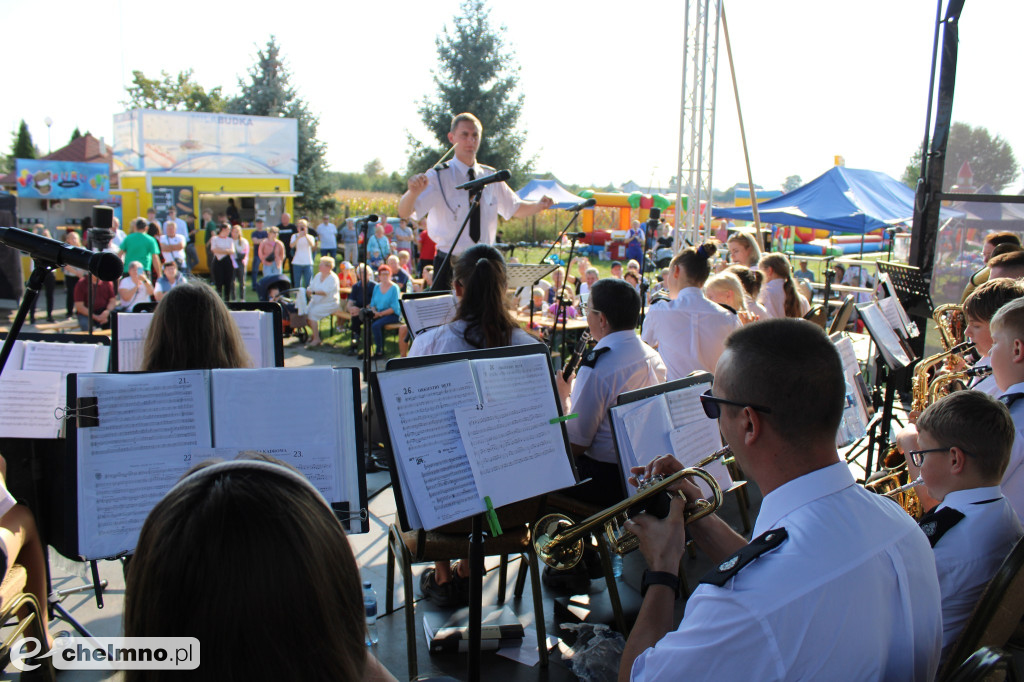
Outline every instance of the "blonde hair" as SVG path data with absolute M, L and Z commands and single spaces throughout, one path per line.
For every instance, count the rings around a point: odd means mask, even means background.
M 321 265 L 325 263 L 329 264 L 332 271 L 335 269 L 336 263 L 335 259 L 330 256 L 321 256 L 318 264 Z
M 750 253 L 747 263 L 742 263 L 742 265 L 755 266 L 759 263 L 761 256 L 761 251 L 757 241 L 750 233 L 738 232 L 733 234 L 728 238 L 727 243 L 735 243 L 740 244 L 746 248 Z
M 705 282 L 704 291 L 716 291 L 731 292 L 733 295 L 733 302 L 736 306 L 737 312 L 746 310 L 745 299 L 745 291 L 739 278 L 734 273 L 728 272 L 722 272 L 712 276 Z
M 990 331 L 995 332 L 1001 330 L 1005 330 L 1010 333 L 1011 338 L 1024 340 L 1024 298 L 1018 298 L 1007 303 L 1000 308 L 993 316 L 990 322 Z
M 478 131 L 482 132 L 482 124 L 478 118 L 471 113 L 464 112 L 459 114 L 458 114 L 452 118 L 450 132 L 454 133 L 459 123 L 466 121 L 473 123 Z

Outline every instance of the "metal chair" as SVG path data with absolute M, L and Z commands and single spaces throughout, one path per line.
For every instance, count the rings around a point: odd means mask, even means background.
M 826 326 L 827 314 L 825 304 L 816 304 L 804 315 L 804 319 L 810 321 L 824 329 Z
M 12 647 L 32 629 L 31 635 L 42 644 L 46 642 L 46 634 L 42 629 L 41 606 L 33 595 L 25 591 L 27 584 L 27 570 L 22 566 L 14 563 L 0 582 L 0 625 L 6 624 L 22 610 L 28 613 L 23 617 L 18 617 L 18 622 L 0 642 L 0 658 L 5 666 L 9 661 Z M 50 658 L 38 660 L 43 678 L 51 682 L 55 680 L 55 671 Z
M 1017 680 L 1012 663 L 1012 655 L 1000 649 L 992 647 L 982 647 L 955 670 L 949 678 L 949 682 L 993 682 L 1003 680 Z
M 848 325 L 854 309 L 855 298 L 852 294 L 848 294 L 840 305 L 826 332 L 830 335 L 836 332 L 845 330 L 846 326 Z

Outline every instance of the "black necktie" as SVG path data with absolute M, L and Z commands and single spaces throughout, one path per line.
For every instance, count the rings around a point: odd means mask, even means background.
M 480 213 L 479 203 L 471 209 L 469 231 L 471 240 L 475 243 L 479 242 L 481 236 Z M 475 180 L 475 170 L 470 166 L 468 173 L 469 180 Z M 473 193 L 470 193 L 470 199 L 472 202 Z

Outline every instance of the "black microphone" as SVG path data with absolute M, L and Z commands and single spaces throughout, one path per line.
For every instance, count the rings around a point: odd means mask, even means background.
M 473 192 L 480 190 L 486 185 L 496 182 L 500 182 L 508 180 L 511 176 L 509 170 L 501 170 L 493 174 L 476 179 L 457 186 L 455 188 L 460 190 L 464 189 Z
M 577 240 L 575 241 L 582 240 L 586 236 L 587 232 L 568 232 L 564 235 L 571 240 Z
M 73 247 L 59 241 L 41 236 L 18 228 L 0 227 L 0 242 L 10 247 L 26 253 L 35 260 L 45 261 L 60 266 L 69 266 L 87 270 L 100 279 L 107 281 L 115 281 L 122 275 L 124 264 L 116 254 L 108 252 L 95 252 L 79 247 Z
M 590 198 L 586 200 L 575 205 L 565 209 L 567 211 L 573 212 L 577 212 L 584 209 L 589 208 L 596 205 L 596 198 Z
M 374 214 L 370 214 L 366 216 L 358 219 L 357 218 L 357 222 L 361 224 L 363 232 L 367 232 L 368 228 L 371 223 L 377 223 L 379 219 L 378 215 Z

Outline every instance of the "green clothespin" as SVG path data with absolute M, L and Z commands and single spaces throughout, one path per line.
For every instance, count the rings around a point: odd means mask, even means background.
M 553 425 L 562 422 L 578 417 L 578 413 L 571 413 L 564 416 L 552 418 L 548 423 Z
M 487 510 L 485 514 L 492 536 L 496 537 L 502 535 L 502 531 L 499 523 L 491 500 L 489 496 L 485 496 L 484 500 Z

